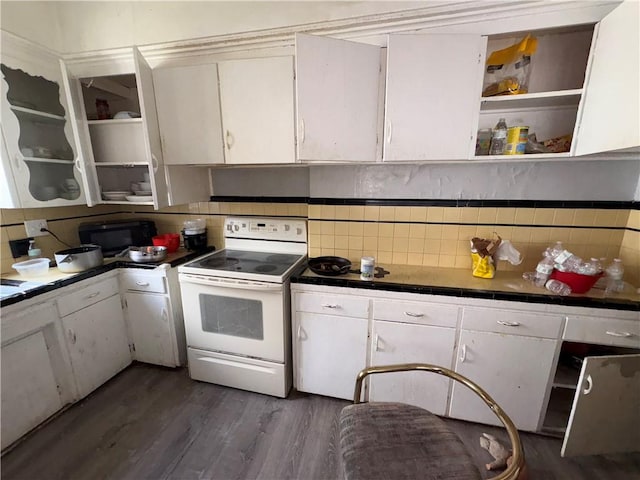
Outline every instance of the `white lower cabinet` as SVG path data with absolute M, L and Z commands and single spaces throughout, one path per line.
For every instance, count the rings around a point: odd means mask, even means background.
M 296 316 L 294 328 L 297 333 L 294 343 L 294 377 L 295 387 L 299 391 L 352 400 L 354 393 L 354 386 L 357 373 L 366 366 L 366 348 L 368 323 L 367 319 L 323 315 L 301 312 Z
M 564 435 L 561 456 L 637 451 L 640 447 L 640 318 L 639 312 L 430 295 L 293 283 L 291 287 L 294 342 L 294 386 L 300 391 L 348 399 L 352 398 L 357 372 L 364 367 L 404 363 L 430 363 L 450 368 L 476 382 L 505 410 L 519 430 Z M 420 406 L 436 414 L 486 424 L 499 425 L 499 420 L 479 398 L 464 385 L 424 372 L 404 372 L 368 376 L 363 396 L 371 401 L 396 401 Z
M 352 400 L 356 375 L 366 364 L 368 329 L 369 299 L 345 295 L 325 295 L 321 293 L 300 293 L 292 285 L 292 318 L 294 370 L 294 387 L 299 391 Z
M 501 406 L 514 422 L 519 430 L 534 431 L 538 429 L 539 418 L 544 405 L 547 386 L 554 362 L 557 340 L 462 330 L 458 348 L 458 357 L 455 370 L 478 384 Z M 500 425 L 499 420 L 477 395 L 462 384 L 456 383 L 453 387 L 450 412 L 450 417 L 489 424 Z
M 404 363 L 427 363 L 450 368 L 455 344 L 456 328 L 447 328 L 380 321 L 374 321 L 371 360 L 372 365 L 386 365 Z M 449 384 L 449 378 L 425 372 L 401 372 L 384 375 L 375 375 L 370 378 L 369 401 L 394 401 L 407 403 L 424 408 L 438 415 L 444 415 L 447 407 Z
M 427 363 L 452 368 L 459 308 L 454 305 L 442 305 L 437 303 L 375 299 L 373 303 L 373 318 L 370 365 L 385 365 L 403 363 Z M 434 374 L 422 372 L 401 372 L 392 374 L 371 376 L 369 382 L 369 401 L 397 401 L 419 406 L 439 415 L 445 415 L 447 408 L 450 383 L 448 378 Z
M 141 362 L 172 367 L 184 365 L 186 361 L 186 348 L 182 310 L 176 269 L 159 267 L 153 270 L 123 269 L 120 277 L 124 300 L 124 312 L 132 348 L 133 358 Z
M 76 399 L 76 395 L 71 368 L 59 325 L 59 318 L 53 300 L 44 301 L 32 299 L 2 308 L 1 327 L 1 377 L 2 381 L 1 396 L 1 446 L 3 450 L 66 405 Z
M 108 278 L 82 287 L 67 295 L 58 298 L 58 309 L 62 316 L 62 326 L 65 336 L 76 386 L 80 397 L 86 396 L 131 363 L 131 355 L 116 275 Z M 66 312 L 70 305 L 77 309 L 72 312 Z
M 49 357 L 46 343 L 42 331 L 38 331 L 28 336 L 2 347 L 2 412 L 2 432 L 1 436 L 3 449 L 45 420 L 63 406 L 59 394 L 55 377 Z

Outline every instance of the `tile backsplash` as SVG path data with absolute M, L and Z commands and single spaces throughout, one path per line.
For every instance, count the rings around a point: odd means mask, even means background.
M 400 264 L 464 268 L 470 268 L 469 241 L 473 236 L 488 238 L 496 234 L 512 243 L 523 256 L 522 264 L 514 267 L 504 260 L 499 262 L 498 269 L 525 271 L 534 269 L 545 247 L 560 239 L 570 251 L 584 258 L 595 257 L 622 258 L 625 268 L 625 279 L 636 286 L 640 283 L 640 211 L 625 209 L 485 207 L 395 206 L 387 202 L 382 206 L 360 205 L 337 205 L 267 202 L 203 202 L 170 207 L 157 211 L 150 207 L 128 206 L 69 207 L 15 210 L 0 209 L 0 256 L 2 271 L 8 272 L 15 261 L 11 256 L 7 240 L 25 238 L 23 220 L 45 218 L 49 224 L 49 229 L 70 245 L 78 245 L 77 228 L 81 222 L 127 218 L 147 218 L 155 221 L 159 233 L 179 232 L 186 219 L 201 218 L 206 220 L 209 244 L 221 249 L 224 245 L 222 226 L 226 215 L 285 216 L 308 218 L 309 256 L 332 255 L 345 257 L 357 263 L 362 255 L 373 255 L 379 264 Z M 53 253 L 66 247 L 49 235 L 35 239 L 46 257 L 53 258 Z

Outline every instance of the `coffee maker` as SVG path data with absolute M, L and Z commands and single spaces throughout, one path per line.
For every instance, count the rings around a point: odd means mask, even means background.
M 207 235 L 205 223 L 204 219 L 197 219 L 193 220 L 186 220 L 184 223 L 184 227 L 181 232 L 184 240 L 184 247 L 189 250 L 194 251 L 205 249 L 207 246 Z

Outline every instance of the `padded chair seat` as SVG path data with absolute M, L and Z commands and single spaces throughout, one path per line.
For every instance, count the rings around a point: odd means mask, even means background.
M 343 409 L 340 416 L 340 446 L 345 476 L 347 480 L 398 479 L 447 480 L 478 480 L 483 478 L 461 440 L 446 425 L 440 418 L 425 409 L 401 403 L 371 402 L 349 405 Z

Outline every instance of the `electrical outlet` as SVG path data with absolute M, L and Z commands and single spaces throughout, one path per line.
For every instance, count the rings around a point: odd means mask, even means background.
M 30 220 L 24 222 L 25 226 L 26 234 L 29 237 L 44 236 L 49 233 L 41 230 L 42 228 L 47 229 L 47 221 L 43 219 L 41 220 Z

